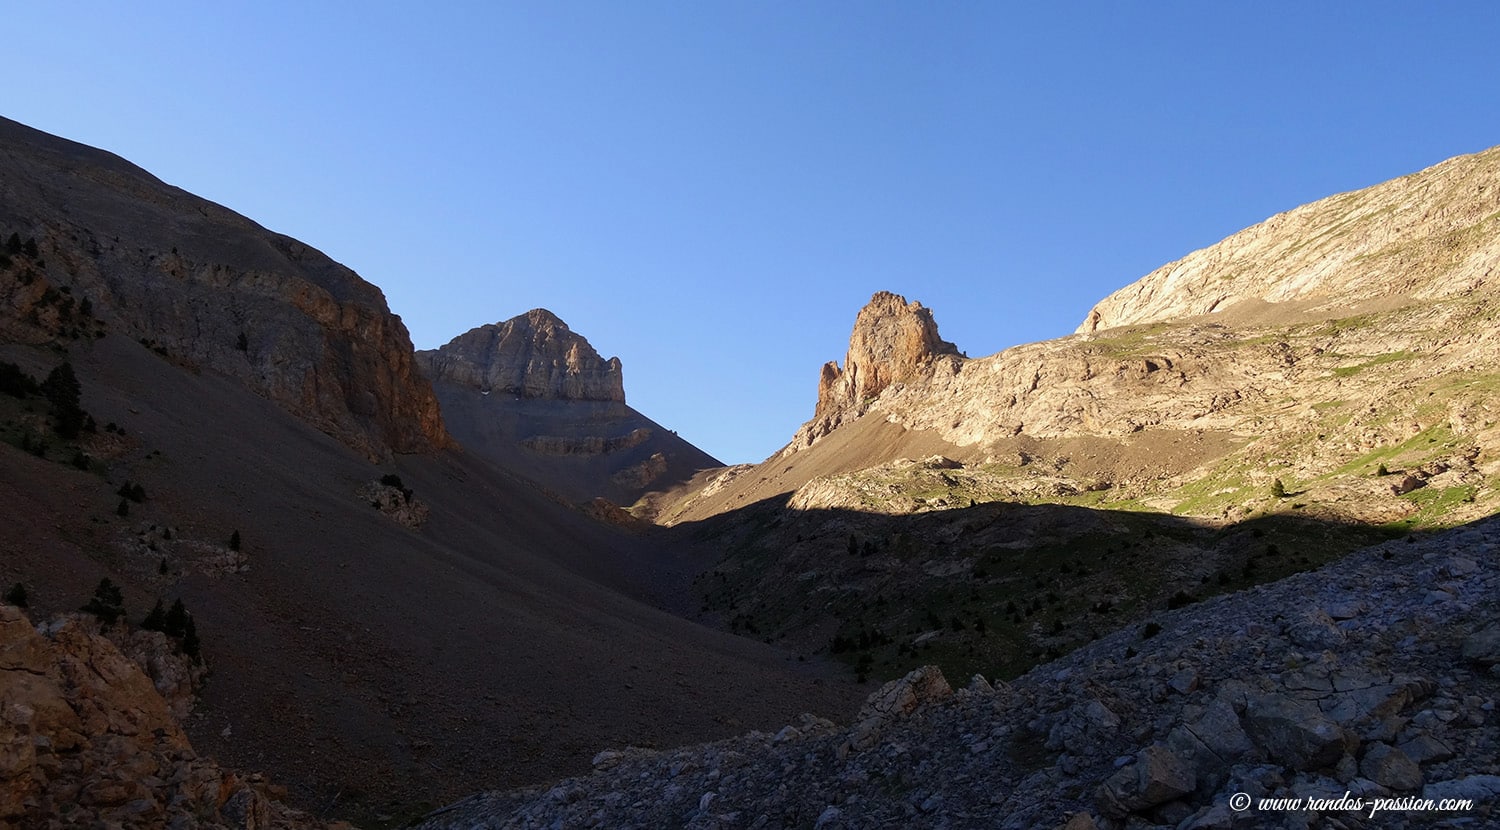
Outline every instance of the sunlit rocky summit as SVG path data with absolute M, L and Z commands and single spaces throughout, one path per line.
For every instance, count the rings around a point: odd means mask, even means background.
M 116 157 L 4 121 L 0 127 L 0 497 L 10 508 L 0 555 L 0 825 L 142 827 L 477 827 L 1148 828 L 1491 826 L 1500 800 L 1500 412 L 1499 408 L 1500 148 L 1286 212 L 1150 274 L 1086 310 L 1076 334 L 972 359 L 938 333 L 941 310 L 883 291 L 857 312 L 843 364 L 808 365 L 810 420 L 767 462 L 727 468 L 626 404 L 622 367 L 544 308 L 468 331 L 440 348 L 417 353 L 377 289 L 305 245 L 167 185 Z M 1441 811 L 1348 811 L 1266 806 L 1342 797 L 1453 800 Z M 174 607 L 176 631 L 161 635 L 155 601 Z

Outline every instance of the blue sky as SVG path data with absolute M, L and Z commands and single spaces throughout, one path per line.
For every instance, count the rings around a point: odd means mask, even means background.
M 843 357 L 854 314 L 875 290 L 894 290 L 933 308 L 943 336 L 974 356 L 1071 332 L 1096 300 L 1167 262 L 1281 211 L 1500 143 L 1499 12 L 1492 3 L 935 2 L 358 2 L 88 3 L 57 0 L 8 7 L 0 115 L 120 154 L 163 178 L 319 248 L 380 286 L 421 349 L 538 306 L 553 310 L 602 352 L 622 358 L 630 403 L 726 462 L 758 461 L 778 449 L 812 412 L 820 364 Z

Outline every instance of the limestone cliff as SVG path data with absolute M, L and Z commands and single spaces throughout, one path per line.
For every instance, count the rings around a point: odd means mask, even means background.
M 389 309 L 379 289 L 311 247 L 265 229 L 227 209 L 166 184 L 116 156 L 0 119 L 0 238 L 24 239 L 22 254 L 0 259 L 0 296 L 13 300 L 0 310 L 0 334 L 14 342 L 79 343 L 101 336 L 125 336 L 184 367 L 227 375 L 371 458 L 451 446 L 430 385 L 417 370 L 407 329 Z
M 616 356 L 604 360 L 585 338 L 571 331 L 565 322 L 546 309 L 535 309 L 512 319 L 471 329 L 438 349 L 421 351 L 416 354 L 430 378 L 460 384 L 480 390 L 533 399 L 625 402 L 621 362 Z

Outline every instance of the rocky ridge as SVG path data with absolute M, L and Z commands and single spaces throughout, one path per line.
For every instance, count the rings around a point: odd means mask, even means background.
M 0 269 L 0 297 L 10 298 L 11 313 L 0 325 L 9 342 L 65 344 L 110 333 L 136 340 L 165 360 L 193 369 L 225 374 L 372 459 L 451 446 L 430 386 L 417 370 L 409 335 L 377 287 L 305 244 L 267 230 L 225 208 L 168 185 L 114 155 L 37 131 L 11 121 L 0 119 L 0 235 L 17 234 L 36 254 L 8 259 Z
M 232 828 L 236 830 L 312 830 L 330 827 L 280 803 L 286 792 L 257 774 L 242 776 L 224 770 L 194 751 L 180 724 L 191 703 L 192 687 L 202 679 L 203 669 L 172 651 L 162 633 L 111 628 L 131 656 L 98 631 L 98 623 L 89 617 L 72 614 L 34 628 L 19 608 L 0 604 L 0 825 L 34 827 L 107 826 L 117 828 Z
M 1089 312 L 1078 333 L 1207 315 L 1250 317 L 1270 313 L 1314 319 L 1345 317 L 1400 305 L 1465 296 L 1493 282 L 1500 259 L 1500 147 L 1456 158 L 1425 170 L 1358 191 L 1335 195 L 1278 215 L 1157 270 L 1107 297 Z
M 936 358 L 851 408 L 843 376 L 825 371 L 826 388 L 813 417 L 758 475 L 742 476 L 716 504 L 753 501 L 794 490 L 829 469 L 842 476 L 903 457 L 886 446 L 841 446 L 846 461 L 831 465 L 817 450 L 836 427 L 875 418 L 944 446 L 937 451 L 966 464 L 1010 469 L 1015 476 L 1063 477 L 1071 490 L 1097 492 L 1088 503 L 1152 509 L 1230 522 L 1288 506 L 1269 495 L 1278 479 L 1307 513 L 1333 519 L 1380 523 L 1398 519 L 1427 527 L 1439 511 L 1449 524 L 1489 514 L 1500 506 L 1500 411 L 1492 404 L 1500 342 L 1494 323 L 1500 316 L 1500 147 L 1389 182 L 1292 210 L 1154 272 L 1099 303 L 1076 335 L 1012 348 L 986 358 Z M 1419 496 L 1370 479 L 1399 467 L 1425 482 L 1447 471 L 1460 471 Z
M 1158 615 L 1148 624 L 1124 629 L 1006 684 L 975 678 L 957 693 L 930 667 L 884 685 L 851 727 L 807 717 L 776 732 L 672 751 L 609 750 L 595 757 L 595 774 L 532 790 L 478 795 L 429 816 L 422 828 L 661 827 L 710 828 L 848 827 L 1019 828 L 1239 828 L 1489 826 L 1496 818 L 1500 783 L 1500 521 L 1489 520 L 1434 536 L 1377 545 L 1320 570 Z M 1375 798 L 1470 799 L 1457 811 L 1368 813 Z M 1312 809 L 1309 798 L 1337 800 L 1346 795 L 1363 805 Z M 1275 808 L 1259 799 L 1303 799 Z

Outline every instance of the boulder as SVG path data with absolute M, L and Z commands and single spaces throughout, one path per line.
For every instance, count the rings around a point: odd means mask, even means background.
M 1107 815 L 1120 817 L 1172 801 L 1192 792 L 1196 786 L 1196 778 L 1189 764 L 1165 746 L 1153 745 L 1138 753 L 1133 764 L 1119 769 L 1101 785 L 1096 795 L 1096 802 Z
M 1315 704 L 1277 694 L 1256 695 L 1248 700 L 1244 721 L 1245 732 L 1270 761 L 1299 770 L 1311 770 L 1332 766 L 1357 743 L 1357 739 L 1323 714 Z

